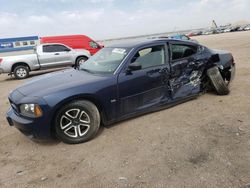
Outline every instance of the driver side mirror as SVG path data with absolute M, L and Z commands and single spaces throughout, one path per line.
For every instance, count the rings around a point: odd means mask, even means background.
M 131 74 L 132 72 L 133 71 L 134 71 L 142 69 L 142 68 L 141 64 L 137 62 L 132 62 L 134 63 L 131 63 L 128 67 L 126 71 L 126 74 Z
M 129 70 L 134 71 L 142 69 L 142 67 L 140 63 L 136 62 L 132 63 L 128 66 L 128 68 Z

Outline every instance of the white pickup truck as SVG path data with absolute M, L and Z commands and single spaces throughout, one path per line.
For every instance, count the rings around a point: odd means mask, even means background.
M 12 56 L 0 57 L 0 74 L 5 73 L 9 73 L 10 75 L 14 74 L 15 78 L 19 79 L 23 79 L 28 77 L 30 71 L 34 71 L 44 69 L 56 68 L 58 67 L 73 66 L 77 67 L 78 66 L 85 61 L 90 57 L 90 53 L 86 50 L 82 49 L 78 50 L 73 49 L 65 45 L 57 43 L 49 44 L 45 44 L 39 45 L 34 49 L 34 53 L 30 54 Z

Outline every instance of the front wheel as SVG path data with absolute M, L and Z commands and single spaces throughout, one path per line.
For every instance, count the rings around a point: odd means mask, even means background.
M 71 144 L 76 144 L 88 141 L 94 137 L 98 131 L 100 126 L 100 116 L 99 112 L 97 108 L 94 104 L 89 101 L 83 100 L 78 100 L 80 101 L 76 101 L 72 102 L 65 106 L 60 109 L 56 116 L 55 123 L 55 128 L 57 137 L 63 141 L 63 142 Z

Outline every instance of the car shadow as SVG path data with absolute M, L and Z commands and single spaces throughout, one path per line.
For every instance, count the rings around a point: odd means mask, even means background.
M 54 136 L 53 138 L 46 140 L 39 140 L 31 138 L 30 139 L 35 143 L 39 145 L 46 146 L 53 146 L 57 145 L 61 143 L 63 143 L 63 142 Z M 99 130 L 98 131 L 98 132 L 95 137 L 88 141 L 94 140 L 92 139 L 97 139 L 102 133 L 105 127 L 104 126 L 100 126 Z M 74 145 L 73 143 L 72 145 Z
M 39 145 L 48 146 L 52 146 L 57 145 L 61 143 L 61 141 L 56 138 L 50 138 L 52 139 L 44 140 L 31 139 L 33 142 Z

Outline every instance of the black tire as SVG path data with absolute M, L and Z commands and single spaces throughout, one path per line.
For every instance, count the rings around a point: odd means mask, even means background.
M 29 77 L 29 68 L 27 66 L 23 65 L 19 65 L 15 67 L 13 73 L 14 71 L 14 75 L 16 79 L 24 79 L 28 77 Z
M 226 83 L 221 74 L 218 68 L 219 67 L 213 67 L 207 70 L 207 74 L 211 82 L 211 83 L 218 95 L 228 95 L 230 91 L 229 88 L 229 84 Z
M 55 126 L 56 136 L 65 143 L 72 144 L 77 144 L 82 143 L 88 141 L 94 137 L 97 133 L 99 129 L 100 125 L 100 116 L 99 112 L 97 108 L 94 104 L 89 101 L 83 100 L 77 100 L 79 101 L 74 101 L 62 107 L 58 112 L 55 118 Z
M 75 66 L 78 67 L 80 66 L 80 63 L 82 63 L 88 60 L 88 58 L 84 56 L 80 57 L 78 57 L 76 61 Z

